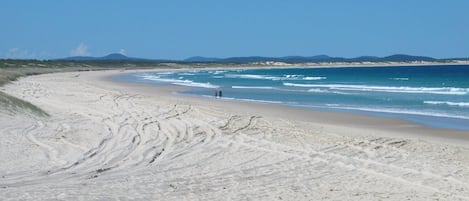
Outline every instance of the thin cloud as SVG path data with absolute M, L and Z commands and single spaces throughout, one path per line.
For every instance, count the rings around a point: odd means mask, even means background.
M 37 54 L 33 52 L 27 51 L 29 50 L 25 50 L 18 48 L 10 48 L 5 54 L 5 58 L 14 59 L 32 59 L 37 58 Z
M 91 55 L 89 51 L 88 53 L 88 46 L 86 44 L 82 43 L 80 43 L 78 47 L 72 50 L 71 49 L 70 55 L 73 56 L 89 56 Z
M 126 55 L 126 50 L 124 49 L 120 49 L 119 52 L 120 54 L 125 55 Z

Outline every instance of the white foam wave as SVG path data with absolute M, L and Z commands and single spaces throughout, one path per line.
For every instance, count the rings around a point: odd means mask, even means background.
M 174 79 L 162 78 L 158 76 L 151 75 L 145 74 L 146 75 L 141 75 L 140 77 L 145 80 L 150 80 L 160 82 L 171 83 L 169 84 L 184 86 L 194 87 L 209 88 L 219 88 L 219 86 L 208 83 L 203 83 L 195 82 L 191 80 L 184 80 Z
M 328 78 L 326 77 L 305 77 L 302 75 L 290 75 L 276 76 L 266 75 L 246 74 L 225 74 L 225 77 L 229 78 L 233 78 L 252 79 L 256 79 L 271 80 L 275 81 L 282 80 L 323 80 Z
M 189 73 L 183 72 L 185 73 L 180 73 L 177 75 L 184 75 L 189 76 L 196 75 L 193 73 Z
M 312 77 L 306 76 L 306 77 L 303 75 L 285 75 L 279 79 L 286 80 L 323 80 L 328 78 L 326 77 Z
M 304 77 L 303 80 L 322 80 L 327 79 L 327 77 Z
M 407 87 L 403 86 L 399 87 L 385 86 L 380 86 L 358 85 L 354 85 L 332 84 L 307 84 L 287 83 L 283 83 L 284 86 L 304 87 L 315 88 L 324 88 L 336 90 L 347 91 L 369 91 L 376 92 L 399 93 L 414 93 L 431 94 L 454 95 L 465 95 L 469 93 L 469 88 L 442 87 Z
M 329 93 L 336 94 L 347 95 L 351 95 L 354 93 L 349 93 L 345 92 L 337 91 L 330 90 L 317 88 L 311 88 L 313 89 L 308 89 L 307 92 L 314 93 Z
M 292 78 L 303 77 L 303 75 L 298 75 L 292 74 L 294 75 L 284 75 L 284 77 L 288 78 Z
M 207 73 L 216 75 L 226 73 L 224 72 L 229 72 L 225 70 L 209 70 L 211 71 L 206 71 Z
M 392 80 L 405 81 L 409 80 L 409 78 L 402 78 L 404 77 L 400 78 L 402 77 L 399 77 L 395 78 L 389 78 Z
M 442 101 L 424 101 L 424 104 L 439 105 L 445 105 L 454 106 L 465 107 L 469 107 L 469 102 L 458 102 Z
M 372 112 L 385 113 L 398 114 L 417 115 L 424 116 L 439 117 L 448 118 L 465 119 L 469 120 L 469 116 L 454 115 L 442 113 L 432 112 L 417 111 L 400 109 L 374 108 L 351 107 L 346 106 L 329 106 L 329 108 L 336 109 L 354 110 L 359 111 Z
M 308 92 L 321 93 L 330 93 L 330 91 L 322 89 L 312 88 L 314 89 L 309 89 Z
M 233 86 L 230 88 L 237 89 L 274 89 L 273 87 L 265 86 Z
M 242 101 L 253 102 L 266 103 L 281 104 L 285 102 L 277 101 L 260 100 L 254 99 L 249 99 L 235 98 L 227 97 L 223 97 L 220 99 L 231 100 Z M 214 96 L 204 95 L 201 96 L 209 98 L 214 98 Z
M 177 82 L 171 83 L 175 85 L 186 86 L 192 87 L 209 88 L 219 88 L 219 86 L 210 84 L 211 83 L 201 83 L 189 81 L 187 81 L 182 82 Z
M 170 75 L 176 73 L 174 72 L 160 72 L 156 74 L 160 75 Z
M 284 102 L 278 101 L 273 101 L 263 100 L 249 99 L 233 98 L 228 97 L 224 97 L 223 99 L 232 100 L 237 100 L 251 102 L 269 103 L 271 103 L 280 104 Z
M 246 74 L 225 74 L 225 77 L 230 78 L 234 78 L 251 79 L 258 79 L 275 80 L 280 80 L 280 78 L 279 77 L 271 76 L 262 75 Z

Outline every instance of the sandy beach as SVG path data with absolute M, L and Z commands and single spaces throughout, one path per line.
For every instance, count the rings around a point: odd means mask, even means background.
M 25 77 L 0 88 L 3 92 L 28 101 L 44 110 L 49 116 L 38 116 L 21 112 L 14 114 L 0 112 L 0 200 L 469 200 L 469 132 L 429 128 L 396 119 L 379 118 L 354 114 L 311 111 L 270 104 L 241 102 L 210 98 L 201 98 L 178 95 L 173 92 L 183 88 L 173 87 L 161 87 L 112 81 L 111 76 L 137 71 L 106 71 L 58 73 Z

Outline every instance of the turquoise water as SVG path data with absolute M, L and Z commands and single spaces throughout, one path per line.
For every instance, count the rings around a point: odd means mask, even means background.
M 189 86 L 191 89 L 180 93 L 213 98 L 215 89 L 223 90 L 223 98 L 283 104 L 308 109 L 349 112 L 388 117 L 398 118 L 433 127 L 469 130 L 469 66 L 464 65 L 456 66 L 417 66 L 331 68 L 305 68 L 230 70 L 209 70 L 174 72 L 141 73 L 128 75 L 116 78 L 133 82 L 141 82 L 159 85 L 176 85 Z

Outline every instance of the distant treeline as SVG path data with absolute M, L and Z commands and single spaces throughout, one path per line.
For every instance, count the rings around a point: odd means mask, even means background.
M 336 57 L 331 57 L 327 55 L 320 55 L 307 57 L 299 56 L 275 57 L 242 57 L 220 58 L 196 57 L 192 57 L 183 61 L 190 62 L 221 62 L 219 63 L 228 62 L 240 63 L 255 62 L 264 62 L 271 61 L 275 62 L 294 63 L 327 63 L 368 62 L 416 62 L 420 61 L 427 62 L 448 62 L 460 60 L 469 60 L 469 58 L 452 58 L 438 59 L 430 57 L 422 56 L 416 56 L 400 54 L 393 55 L 384 57 L 368 56 L 364 56 L 352 58 Z
M 142 66 L 147 65 L 151 65 L 167 63 L 185 64 L 188 65 L 201 64 L 209 65 L 214 63 L 217 64 L 225 64 L 223 65 L 231 64 L 242 65 L 263 62 L 280 62 L 292 64 L 311 63 L 344 63 L 351 62 L 355 63 L 366 62 L 443 62 L 441 63 L 463 60 L 467 61 L 469 58 L 451 58 L 439 59 L 423 56 L 417 56 L 402 54 L 397 54 L 385 57 L 367 56 L 363 56 L 351 58 L 337 57 L 331 57 L 327 55 L 305 56 L 268 57 L 255 56 L 241 57 L 218 58 L 210 57 L 199 57 L 201 56 L 192 57 L 182 60 L 170 60 L 158 59 L 160 60 L 129 57 L 118 53 L 114 53 L 101 57 L 81 56 L 71 57 L 55 60 L 56 61 L 92 62 L 99 65 L 104 64 L 114 64 L 118 63 L 120 64 L 124 63 Z

